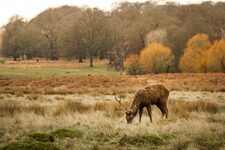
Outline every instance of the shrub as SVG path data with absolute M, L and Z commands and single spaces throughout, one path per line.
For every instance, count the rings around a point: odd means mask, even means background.
M 188 41 L 186 49 L 185 48 L 183 56 L 180 59 L 179 65 L 179 69 L 183 72 L 202 72 L 205 70 L 204 67 L 204 61 L 203 56 L 205 51 L 206 52 L 207 51 L 211 44 L 209 40 L 208 35 L 204 34 L 198 34 L 194 36 Z
M 225 72 L 225 40 L 218 40 L 220 41 L 215 41 L 214 43 L 209 49 L 205 55 L 205 67 L 207 68 L 207 72 Z
M 139 55 L 132 55 L 128 57 L 125 62 L 125 66 L 127 70 L 127 73 L 131 75 L 140 75 L 145 73 L 144 69 L 141 65 L 139 61 Z
M 50 133 L 56 137 L 61 139 L 62 138 L 68 137 L 71 138 L 82 138 L 83 134 L 82 132 L 78 130 L 66 129 L 60 129 L 56 130 Z
M 33 133 L 28 135 L 28 137 L 35 140 L 39 142 L 54 142 L 55 140 L 54 136 L 53 136 L 50 134 L 46 133 L 42 133 L 38 132 L 39 133 Z
M 169 72 L 173 69 L 174 65 L 174 56 L 170 48 L 167 47 L 161 44 L 157 43 L 153 43 L 141 51 L 140 58 L 140 62 L 143 66 L 146 71 L 150 73 L 158 73 Z

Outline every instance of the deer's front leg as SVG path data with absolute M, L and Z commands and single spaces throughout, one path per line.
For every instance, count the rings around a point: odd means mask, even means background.
M 150 122 L 152 122 L 152 114 L 151 105 L 148 105 L 147 107 L 149 118 L 150 116 Z
M 143 107 L 140 107 L 139 110 L 139 122 L 141 122 L 141 119 L 143 111 Z

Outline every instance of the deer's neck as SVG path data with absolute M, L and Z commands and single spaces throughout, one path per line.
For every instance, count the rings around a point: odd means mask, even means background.
M 132 103 L 132 104 L 130 108 L 135 116 L 136 116 L 137 113 L 139 109 L 139 105 L 140 105 L 138 101 L 134 100 Z

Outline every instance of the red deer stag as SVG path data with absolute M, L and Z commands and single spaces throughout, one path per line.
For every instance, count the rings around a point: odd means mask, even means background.
M 162 117 L 166 116 L 166 118 L 168 118 L 168 114 L 167 101 L 169 94 L 169 92 L 163 85 L 159 84 L 154 84 L 156 85 L 149 86 L 143 89 L 137 91 L 134 98 L 132 103 L 129 109 L 127 109 L 123 107 L 121 108 L 124 109 L 126 112 L 126 117 L 127 123 L 132 123 L 133 119 L 137 114 L 139 110 L 139 122 L 141 122 L 142 112 L 143 114 L 143 108 L 146 107 L 148 111 L 148 114 L 150 118 L 151 123 L 152 121 L 152 114 L 151 105 L 155 105 L 159 108 L 162 113 Z M 115 95 L 115 99 L 122 107 L 121 102 L 121 99 L 117 99 Z

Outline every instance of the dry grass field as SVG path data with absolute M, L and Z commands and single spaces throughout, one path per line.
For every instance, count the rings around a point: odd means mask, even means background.
M 129 76 L 125 75 L 121 76 L 114 72 L 109 74 L 106 69 L 105 62 L 97 62 L 96 68 L 82 74 L 66 74 L 31 76 L 27 75 L 19 76 L 17 74 L 12 76 L 4 76 L 5 72 L 13 68 L 15 72 L 18 70 L 22 72 L 26 69 L 30 72 L 35 69 L 54 69 L 58 68 L 67 69 L 72 69 L 75 73 L 76 69 L 85 68 L 86 64 L 80 65 L 74 62 L 65 62 L 61 61 L 52 63 L 29 62 L 11 63 L 7 62 L 0 65 L 0 74 L 2 77 L 0 81 L 0 149 L 5 150 L 17 149 L 22 150 L 34 149 L 35 150 L 82 150 L 90 149 L 94 150 L 103 149 L 119 149 L 123 150 L 132 149 L 165 149 L 178 150 L 189 149 L 216 150 L 225 149 L 225 74 L 221 73 L 197 74 L 157 74 L 138 76 Z M 167 87 L 170 91 L 169 102 L 169 119 L 162 119 L 159 110 L 153 105 L 153 123 L 150 123 L 146 109 L 141 123 L 138 122 L 138 116 L 135 118 L 133 123 L 128 125 L 126 122 L 124 112 L 119 109 L 119 105 L 114 99 L 114 94 L 120 95 L 122 99 L 122 104 L 128 108 L 136 91 L 141 88 L 156 83 L 161 83 Z M 96 69 L 105 70 L 98 74 L 91 74 Z M 90 72 L 90 76 L 86 75 Z

